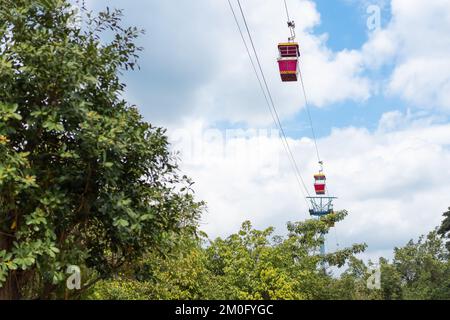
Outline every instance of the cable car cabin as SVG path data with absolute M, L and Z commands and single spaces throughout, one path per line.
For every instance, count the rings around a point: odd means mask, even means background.
M 299 72 L 298 61 L 298 57 L 300 56 L 299 47 L 298 43 L 294 42 L 290 42 L 286 43 L 281 43 L 278 45 L 279 55 L 278 62 L 281 78 L 283 82 L 290 82 L 297 81 Z
M 319 174 L 314 175 L 315 182 L 314 185 L 315 191 L 317 195 L 324 195 L 326 191 L 326 177 L 323 173 L 319 173 Z

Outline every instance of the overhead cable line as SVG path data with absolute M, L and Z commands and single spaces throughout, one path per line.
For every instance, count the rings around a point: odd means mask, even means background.
M 291 21 L 288 7 L 287 2 L 288 1 L 284 0 L 285 10 L 286 10 L 287 20 L 290 21 Z
M 289 39 L 291 41 L 293 41 L 295 38 L 296 37 L 295 32 L 295 22 L 293 21 L 291 21 L 288 7 L 287 2 L 288 1 L 284 0 L 284 4 L 286 12 L 288 26 L 290 30 L 291 36 Z
M 319 164 L 323 166 L 323 162 L 321 159 L 318 146 L 316 135 L 313 123 L 308 101 L 304 83 L 303 76 L 301 71 L 299 71 L 300 78 L 301 82 L 301 85 L 305 102 L 305 106 L 307 113 L 310 125 L 312 136 L 314 142 L 317 159 Z
M 294 42 L 295 38 L 295 22 L 291 20 L 287 3 L 287 0 L 283 0 L 286 11 L 287 23 L 291 33 L 291 37 L 288 44 L 279 44 L 280 56 L 291 60 L 287 61 L 292 61 L 291 55 L 289 52 L 289 47 L 295 46 L 297 50 L 295 62 L 296 62 L 296 70 L 299 75 L 307 113 L 315 148 L 317 158 L 320 168 L 319 174 L 315 175 L 315 183 L 314 185 L 316 193 L 320 197 L 314 198 L 310 198 L 313 207 L 318 205 L 315 199 L 319 199 L 321 209 L 314 213 L 314 208 L 312 210 L 312 214 L 320 218 L 334 212 L 332 205 L 332 200 L 335 198 L 329 196 L 329 188 L 326 188 L 325 183 L 326 178 L 323 172 L 323 162 L 320 156 L 318 145 L 308 101 L 302 72 L 298 66 L 298 60 L 300 55 L 298 43 Z M 296 72 L 285 62 L 284 64 L 282 59 L 278 59 L 281 75 L 283 81 L 293 81 L 292 78 L 283 77 L 283 71 L 290 71 L 291 73 Z M 321 247 L 321 253 L 324 254 L 327 243 L 327 240 L 324 233 L 322 235 L 324 242 Z M 322 205 L 323 199 L 328 199 L 328 203 L 326 211 L 322 211 L 325 209 Z M 336 228 L 335 229 L 335 238 L 337 247 L 339 246 Z M 325 188 L 326 190 L 327 197 L 322 197 L 325 193 Z M 293 80 L 297 82 L 297 77 Z
M 276 125 L 275 116 L 269 102 L 267 95 L 265 91 L 261 80 L 251 54 L 240 25 L 237 17 L 233 7 L 230 0 L 228 0 L 229 5 L 241 37 L 242 41 L 244 45 L 250 61 L 254 72 L 258 81 L 260 87 L 265 100 L 272 117 L 274 121 Z
M 319 150 L 313 123 L 306 92 L 304 84 L 303 76 L 301 70 L 299 72 L 301 83 L 303 93 L 305 102 L 305 108 L 306 108 L 309 121 L 312 133 L 312 137 L 314 141 L 318 162 L 322 165 L 323 163 L 320 156 Z M 289 8 L 288 7 L 287 0 L 283 0 L 286 12 L 287 22 L 288 20 L 288 25 L 291 31 L 291 36 L 293 32 L 294 31 L 292 27 L 294 23 L 290 18 Z
M 281 123 L 280 118 L 273 99 L 263 70 L 261 64 L 247 21 L 244 11 L 240 2 L 240 0 L 237 0 L 240 12 L 242 16 L 243 20 L 251 45 L 261 76 L 263 84 L 264 82 L 265 91 L 267 92 L 268 102 L 270 101 L 269 105 L 272 109 L 273 112 L 271 112 L 273 119 L 275 123 L 279 128 L 283 139 L 286 150 L 294 168 L 298 182 L 305 190 L 307 195 L 309 196 L 309 192 L 307 188 L 303 178 L 300 172 L 299 167 L 296 161 L 291 149 L 285 132 Z M 236 19 L 238 27 L 240 28 L 239 24 Z M 228 0 L 233 11 L 230 1 Z M 252 60 L 251 55 L 249 55 L 251 60 Z M 303 191 L 301 192 L 305 195 Z M 243 37 L 244 43 L 245 41 Z
M 228 0 L 229 5 L 232 13 L 240 34 L 242 41 L 245 47 L 253 69 L 259 84 L 265 100 L 273 120 L 276 126 L 279 127 L 276 116 L 273 111 L 268 98 L 255 64 L 249 48 L 246 41 L 234 9 L 230 1 Z M 296 179 L 306 204 L 308 207 L 308 203 L 306 199 L 305 190 L 308 194 L 307 188 L 306 190 L 305 185 L 301 176 L 299 177 L 296 170 L 295 162 L 292 162 L 291 154 L 290 152 L 289 145 L 287 145 L 287 140 L 282 139 L 282 143 L 284 148 L 287 153 L 295 172 Z M 304 192 L 303 188 L 305 188 Z
M 237 17 L 233 7 L 230 0 L 228 0 L 229 5 L 235 21 L 241 37 L 243 43 L 245 47 L 254 72 L 259 84 L 260 88 L 265 100 L 272 118 L 276 126 L 278 127 L 277 118 L 273 111 L 268 98 L 255 64 L 246 41 Z M 303 180 L 300 175 L 300 180 L 296 172 L 296 179 L 304 199 L 306 199 L 305 193 L 303 189 L 305 186 Z M 290 152 L 286 141 L 282 140 L 283 146 L 288 155 L 288 158 L 292 161 L 290 156 Z M 293 170 L 296 170 L 295 165 Z M 306 192 L 308 193 L 307 189 L 305 188 Z M 308 205 L 307 201 L 304 202 Z

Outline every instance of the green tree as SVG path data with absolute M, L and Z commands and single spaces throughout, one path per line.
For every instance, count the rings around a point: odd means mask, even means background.
M 399 271 L 395 264 L 391 264 L 387 259 L 380 258 L 379 262 L 381 274 L 381 298 L 384 300 L 403 300 L 403 286 L 402 275 Z
M 367 289 L 367 280 L 368 268 L 363 261 L 354 257 L 350 257 L 347 264 L 347 268 L 330 286 L 328 293 L 329 298 L 335 300 L 364 300 L 369 299 L 370 293 Z
M 332 285 L 331 291 L 334 299 L 342 298 L 346 299 L 367 300 L 377 299 L 390 300 L 407 300 L 412 299 L 425 300 L 450 299 L 450 252 L 449 243 L 445 244 L 444 239 L 450 237 L 450 211 L 444 213 L 445 219 L 440 228 L 431 232 L 426 236 L 421 236 L 417 242 L 411 240 L 403 247 L 395 248 L 392 262 L 384 258 L 380 258 L 377 264 L 381 272 L 381 289 L 368 289 L 367 281 L 371 275 L 373 264 L 370 260 L 367 265 L 362 261 L 351 257 L 346 271 Z
M 282 237 L 273 235 L 273 228 L 255 231 L 250 222 L 244 222 L 240 231 L 224 239 L 218 238 L 207 243 L 204 238 L 197 239 L 190 236 L 179 237 L 173 240 L 178 244 L 169 254 L 162 254 L 153 250 L 149 252 L 136 264 L 126 266 L 120 270 L 116 279 L 102 281 L 93 288 L 87 298 L 92 299 L 250 299 L 259 300 L 263 299 L 280 300 L 309 299 L 350 299 L 357 296 L 351 293 L 356 292 L 354 279 L 348 278 L 346 284 L 335 277 L 327 269 L 336 266 L 342 267 L 347 261 L 356 266 L 357 260 L 359 268 L 365 268 L 364 264 L 355 258 L 354 254 L 358 253 L 365 249 L 365 245 L 355 245 L 349 248 L 322 256 L 317 248 L 323 243 L 322 233 L 326 233 L 334 223 L 343 219 L 347 212 L 341 212 L 319 221 L 315 220 L 288 224 L 289 235 Z M 365 275 L 364 271 L 359 272 Z
M 162 253 L 156 250 L 151 250 L 137 263 L 126 266 L 119 272 L 116 279 L 101 281 L 93 288 L 88 296 L 89 299 L 103 299 L 114 300 L 118 299 L 147 300 L 185 300 L 214 299 L 218 297 L 220 291 L 212 273 L 207 268 L 207 258 L 204 247 L 204 238 L 195 238 L 188 234 L 174 239 L 177 245 L 168 252 Z
M 342 294 L 346 299 L 369 300 L 375 299 L 390 300 L 427 300 L 450 299 L 450 267 L 449 254 L 442 239 L 435 230 L 424 236 L 420 237 L 417 242 L 409 241 L 405 246 L 394 249 L 394 259 L 390 261 L 381 257 L 377 265 L 381 272 L 381 289 L 368 289 L 366 284 L 370 274 L 371 261 L 368 265 L 358 260 L 351 261 L 347 270 L 337 282 L 333 290 L 337 295 Z
M 400 276 L 403 294 L 403 299 L 418 299 L 422 300 L 431 299 L 450 299 L 450 269 L 449 254 L 445 247 L 443 240 L 439 237 L 437 231 L 432 231 L 426 237 L 422 236 L 416 243 L 412 240 L 404 247 L 395 249 L 395 255 L 393 264 Z
M 325 268 L 330 267 L 342 267 L 351 257 L 365 249 L 365 245 L 357 245 L 332 253 L 321 255 L 318 249 L 323 243 L 322 234 L 326 234 L 334 223 L 342 220 L 348 214 L 344 211 L 329 216 L 321 220 L 310 220 L 302 222 L 288 224 L 288 233 L 287 237 L 273 236 L 273 227 L 262 231 L 253 229 L 250 222 L 245 222 L 239 232 L 230 236 L 225 240 L 218 238 L 207 248 L 209 259 L 209 268 L 219 282 L 222 299 L 272 299 L 276 300 L 283 299 L 289 300 L 302 299 L 331 299 L 330 287 L 334 281 L 331 275 Z
M 450 207 L 448 211 L 444 213 L 444 219 L 438 231 L 438 232 L 440 235 L 448 240 L 446 244 L 448 250 L 450 251 Z
M 64 295 L 65 270 L 68 265 L 78 265 L 83 268 L 83 281 L 87 287 L 98 278 L 108 278 L 122 265 L 139 257 L 149 248 L 171 246 L 172 234 L 188 229 L 194 233 L 202 204 L 194 201 L 190 180 L 179 174 L 175 157 L 168 151 L 168 142 L 163 129 L 154 127 L 143 121 L 136 108 L 128 106 L 121 96 L 125 86 L 118 77 L 123 70 L 135 68 L 138 49 L 134 42 L 140 31 L 135 28 L 120 27 L 121 12 L 107 10 L 96 16 L 84 10 L 82 22 L 79 13 L 65 0 L 0 0 L 0 298 L 7 299 L 26 297 L 50 298 Z M 113 36 L 111 42 L 103 42 L 100 36 L 103 31 Z

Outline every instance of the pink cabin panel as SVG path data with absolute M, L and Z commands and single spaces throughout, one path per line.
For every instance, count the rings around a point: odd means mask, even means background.
M 321 195 L 325 194 L 325 184 L 315 184 L 314 186 L 316 194 Z
M 297 73 L 297 61 L 296 59 L 292 60 L 285 60 L 283 59 L 278 61 L 279 67 L 281 73 L 286 72 L 293 72 Z
M 297 59 L 279 59 L 278 61 L 280 73 L 282 81 L 297 81 L 298 69 L 298 64 Z

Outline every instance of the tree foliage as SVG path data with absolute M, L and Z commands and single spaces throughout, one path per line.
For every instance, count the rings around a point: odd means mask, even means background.
M 287 236 L 274 236 L 272 227 L 261 231 L 254 229 L 249 221 L 244 222 L 239 232 L 224 239 L 218 238 L 212 241 L 185 239 L 181 241 L 175 254 L 169 257 L 151 253 L 136 267 L 124 269 L 117 280 L 103 282 L 95 287 L 90 297 L 98 299 L 121 299 L 125 297 L 137 299 L 232 299 L 259 300 L 263 299 L 280 300 L 321 299 L 332 298 L 331 286 L 335 280 L 327 270 L 332 267 L 343 265 L 356 254 L 364 250 L 366 245 L 358 245 L 323 256 L 318 252 L 323 240 L 322 234 L 327 232 L 332 224 L 343 219 L 348 214 L 344 211 L 330 216 L 323 220 L 311 220 L 289 224 Z
M 219 282 L 223 287 L 221 291 L 224 299 L 284 299 L 288 300 L 309 299 L 322 299 L 326 297 L 327 283 L 331 278 L 326 271 L 326 267 L 342 266 L 349 258 L 365 249 L 365 245 L 355 245 L 349 248 L 325 255 L 320 255 L 319 248 L 323 243 L 324 239 L 321 235 L 328 232 L 332 224 L 342 220 L 348 214 L 344 211 L 320 220 L 311 220 L 288 224 L 288 235 L 284 237 L 274 236 L 272 227 L 262 231 L 252 229 L 250 222 L 245 222 L 240 231 L 224 240 L 220 239 L 213 241 L 207 250 L 210 263 L 210 270 L 219 278 Z
M 448 240 L 446 244 L 448 250 L 450 251 L 450 207 L 447 212 L 444 213 L 444 219 L 438 231 L 438 232 L 440 235 Z
M 157 250 L 149 250 L 139 262 L 132 265 L 128 265 L 120 270 L 115 279 L 102 281 L 92 288 L 86 297 L 90 299 L 129 300 L 168 300 L 172 299 L 181 300 L 213 299 L 218 297 L 219 289 L 213 275 L 207 268 L 207 257 L 203 248 L 204 238 L 193 237 L 188 233 L 174 239 L 175 247 L 168 252 L 161 252 Z
M 67 265 L 83 265 L 98 277 L 108 277 L 121 265 L 143 254 L 146 249 L 156 246 L 171 245 L 172 233 L 188 228 L 194 231 L 202 204 L 194 202 L 190 181 L 179 174 L 175 158 L 169 151 L 165 131 L 143 121 L 136 108 L 130 106 L 120 97 L 125 87 L 118 78 L 121 71 L 135 68 L 139 48 L 133 43 L 140 32 L 137 28 L 124 28 L 120 26 L 121 12 L 108 10 L 96 16 L 86 11 L 79 12 L 64 0 L 0 0 L 0 287 L 0 298 L 17 298 L 27 290 L 33 295 L 46 298 L 61 294 Z M 102 31 L 113 35 L 111 42 L 102 42 L 101 37 Z
M 381 257 L 376 265 L 380 269 L 381 281 L 381 289 L 368 290 L 366 282 L 373 272 L 369 271 L 376 266 L 371 262 L 367 266 L 361 261 L 355 260 L 351 263 L 349 269 L 338 279 L 336 289 L 346 299 L 372 299 L 395 300 L 433 300 L 450 299 L 450 266 L 449 253 L 445 246 L 443 241 L 438 235 L 437 231 L 432 231 L 426 237 L 422 235 L 416 243 L 412 239 L 404 247 L 394 248 L 394 257 L 391 262 Z
M 89 297 L 93 299 L 227 299 L 284 300 L 297 299 L 332 300 L 423 300 L 450 299 L 450 255 L 442 239 L 435 230 L 415 241 L 409 241 L 404 247 L 395 248 L 392 260 L 381 258 L 375 263 L 370 261 L 366 263 L 358 258 L 356 254 L 364 250 L 366 245 L 356 245 L 324 256 L 319 254 L 319 247 L 323 242 L 322 234 L 327 232 L 332 225 L 345 217 L 345 211 L 321 220 L 311 220 L 288 224 L 288 232 L 286 236 L 275 236 L 273 228 L 258 230 L 254 229 L 249 221 L 243 223 L 239 231 L 224 239 L 218 238 L 214 240 L 185 238 L 178 242 L 177 249 L 169 255 L 163 255 L 153 252 L 148 254 L 139 264 L 123 269 L 120 277 L 113 281 L 104 281 L 92 289 Z M 380 272 L 380 288 L 372 287 L 367 285 L 378 268 Z M 342 267 L 340 274 L 333 272 Z

